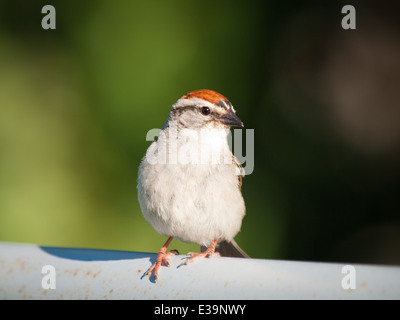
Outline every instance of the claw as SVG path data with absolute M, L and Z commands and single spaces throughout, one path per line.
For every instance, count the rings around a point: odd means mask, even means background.
M 221 256 L 219 252 L 215 252 L 216 244 L 217 244 L 217 240 L 215 240 L 206 251 L 200 253 L 190 252 L 187 255 L 190 257 L 188 258 L 180 264 L 180 266 L 189 264 L 201 258 L 208 258 L 217 256 Z

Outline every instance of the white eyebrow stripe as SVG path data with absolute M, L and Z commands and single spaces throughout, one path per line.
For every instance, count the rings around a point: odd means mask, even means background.
M 176 109 L 190 105 L 195 106 L 199 106 L 201 105 L 206 106 L 213 107 L 213 104 L 206 100 L 195 97 L 194 98 L 188 99 L 182 98 L 177 101 L 172 107 L 172 109 Z

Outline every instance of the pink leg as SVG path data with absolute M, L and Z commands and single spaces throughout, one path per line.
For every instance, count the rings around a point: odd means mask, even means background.
M 170 256 L 175 254 L 175 251 L 171 251 L 167 253 L 166 252 L 167 248 L 174 237 L 170 236 L 166 242 L 161 248 L 158 253 L 157 259 L 155 263 L 149 268 L 145 274 L 145 275 L 150 277 L 154 269 L 154 276 L 155 280 L 158 280 L 158 274 L 160 267 L 163 261 L 165 265 L 169 266 L 169 262 L 168 260 Z

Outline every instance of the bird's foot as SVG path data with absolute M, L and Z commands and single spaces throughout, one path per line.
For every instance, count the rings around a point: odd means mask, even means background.
M 159 251 L 156 262 L 146 271 L 145 276 L 149 276 L 150 277 L 154 270 L 154 278 L 157 282 L 159 270 L 162 264 L 166 265 L 164 266 L 169 266 L 170 264 L 170 260 L 172 255 L 178 254 L 178 250 L 172 250 L 167 253 L 165 253 L 165 249 L 164 251 L 163 248 Z
M 158 278 L 158 273 L 162 263 L 163 263 L 167 266 L 171 265 L 170 264 L 170 257 L 173 255 L 178 254 L 178 250 L 172 250 L 167 253 L 166 252 L 167 248 L 174 237 L 170 236 L 166 242 L 161 248 L 158 253 L 158 255 L 155 263 L 146 271 L 145 276 L 149 276 L 150 277 L 154 270 L 154 278 L 157 282 Z
M 204 252 L 199 253 L 191 252 L 190 252 L 186 255 L 191 256 L 185 260 L 181 265 L 186 265 L 193 262 L 198 260 L 202 258 L 219 257 L 221 253 L 217 252 L 208 253 Z
M 217 240 L 215 240 L 209 248 L 203 252 L 200 253 L 190 252 L 186 255 L 191 256 L 185 260 L 185 261 L 180 264 L 182 265 L 186 265 L 202 258 L 208 258 L 213 257 L 220 256 L 220 253 L 215 251 Z

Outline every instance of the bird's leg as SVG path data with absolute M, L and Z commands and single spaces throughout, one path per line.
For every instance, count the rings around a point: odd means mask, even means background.
M 176 254 L 176 250 L 171 250 L 170 252 L 166 253 L 167 248 L 174 237 L 170 236 L 166 242 L 161 248 L 158 253 L 158 255 L 155 263 L 149 268 L 145 274 L 145 275 L 150 277 L 154 269 L 154 276 L 155 280 L 158 280 L 158 275 L 159 269 L 163 261 L 166 266 L 170 266 L 169 260 L 170 256 Z
M 220 256 L 220 254 L 219 253 L 215 251 L 218 241 L 217 239 L 213 241 L 213 242 L 205 251 L 200 253 L 190 252 L 188 254 L 190 257 L 183 262 L 182 265 L 185 265 L 199 259 L 199 258 L 203 258 L 205 257 L 207 258 L 215 256 Z

